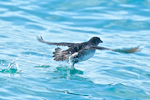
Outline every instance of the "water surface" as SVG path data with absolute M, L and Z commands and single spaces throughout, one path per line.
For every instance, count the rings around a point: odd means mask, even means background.
M 150 37 L 150 0 L 73 0 L 41 0 L 43 1 L 35 0 L 1 0 L 0 3 L 0 99 L 3 100 L 150 100 L 150 63 L 149 65 L 150 58 L 149 47 Z M 75 65 L 75 70 L 69 69 L 67 64 L 63 62 L 57 62 L 53 60 L 52 53 L 56 47 L 43 44 L 37 41 L 36 36 L 40 35 L 42 35 L 45 40 L 53 42 L 82 42 L 87 40 L 94 36 L 100 37 L 105 42 L 99 45 L 114 49 L 119 48 L 128 48 L 140 45 L 142 49 L 141 51 L 133 54 L 123 54 L 110 51 L 97 51 L 93 58 Z M 66 47 L 62 47 L 63 49 L 67 49 Z

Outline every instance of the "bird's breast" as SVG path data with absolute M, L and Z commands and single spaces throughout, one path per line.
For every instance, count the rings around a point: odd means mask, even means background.
M 79 55 L 79 59 L 80 61 L 84 61 L 90 58 L 95 54 L 95 50 L 83 50 Z

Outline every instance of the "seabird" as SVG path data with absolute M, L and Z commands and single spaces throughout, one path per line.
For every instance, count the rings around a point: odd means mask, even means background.
M 135 47 L 135 48 L 120 50 L 122 49 L 111 49 L 103 47 L 97 46 L 100 44 L 98 43 L 103 43 L 103 41 L 98 37 L 93 37 L 86 42 L 78 43 L 71 43 L 61 42 L 59 43 L 47 42 L 43 40 L 42 36 L 36 38 L 41 42 L 44 43 L 51 45 L 62 46 L 66 46 L 69 48 L 66 50 L 62 50 L 61 48 L 57 47 L 53 53 L 54 60 L 59 61 L 66 61 L 70 64 L 72 65 L 70 66 L 74 68 L 74 64 L 78 63 L 79 62 L 84 61 L 90 58 L 94 55 L 96 50 L 98 49 L 99 50 L 109 50 L 117 52 L 128 53 L 133 53 L 139 51 L 139 47 Z

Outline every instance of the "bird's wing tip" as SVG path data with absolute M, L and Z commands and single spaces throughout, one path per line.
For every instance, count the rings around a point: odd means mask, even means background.
M 43 42 L 44 42 L 44 41 L 41 35 L 37 36 L 36 36 L 38 40 L 38 41 Z

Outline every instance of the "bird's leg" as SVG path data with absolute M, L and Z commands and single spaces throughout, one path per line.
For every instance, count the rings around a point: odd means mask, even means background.
M 68 66 L 72 69 L 74 69 L 74 65 L 76 62 L 74 60 L 75 57 L 78 56 L 78 52 L 76 52 L 71 55 L 70 53 L 69 57 L 69 61 L 68 62 L 70 66 Z
M 74 69 L 74 64 L 76 64 L 72 62 L 70 58 L 69 59 L 69 63 L 68 61 L 69 67 L 69 68 Z
M 69 57 L 68 61 L 69 59 L 68 63 L 70 66 L 72 62 L 71 61 L 71 53 L 69 53 Z
M 69 66 L 69 68 L 74 69 L 74 64 L 76 63 L 70 63 Z

